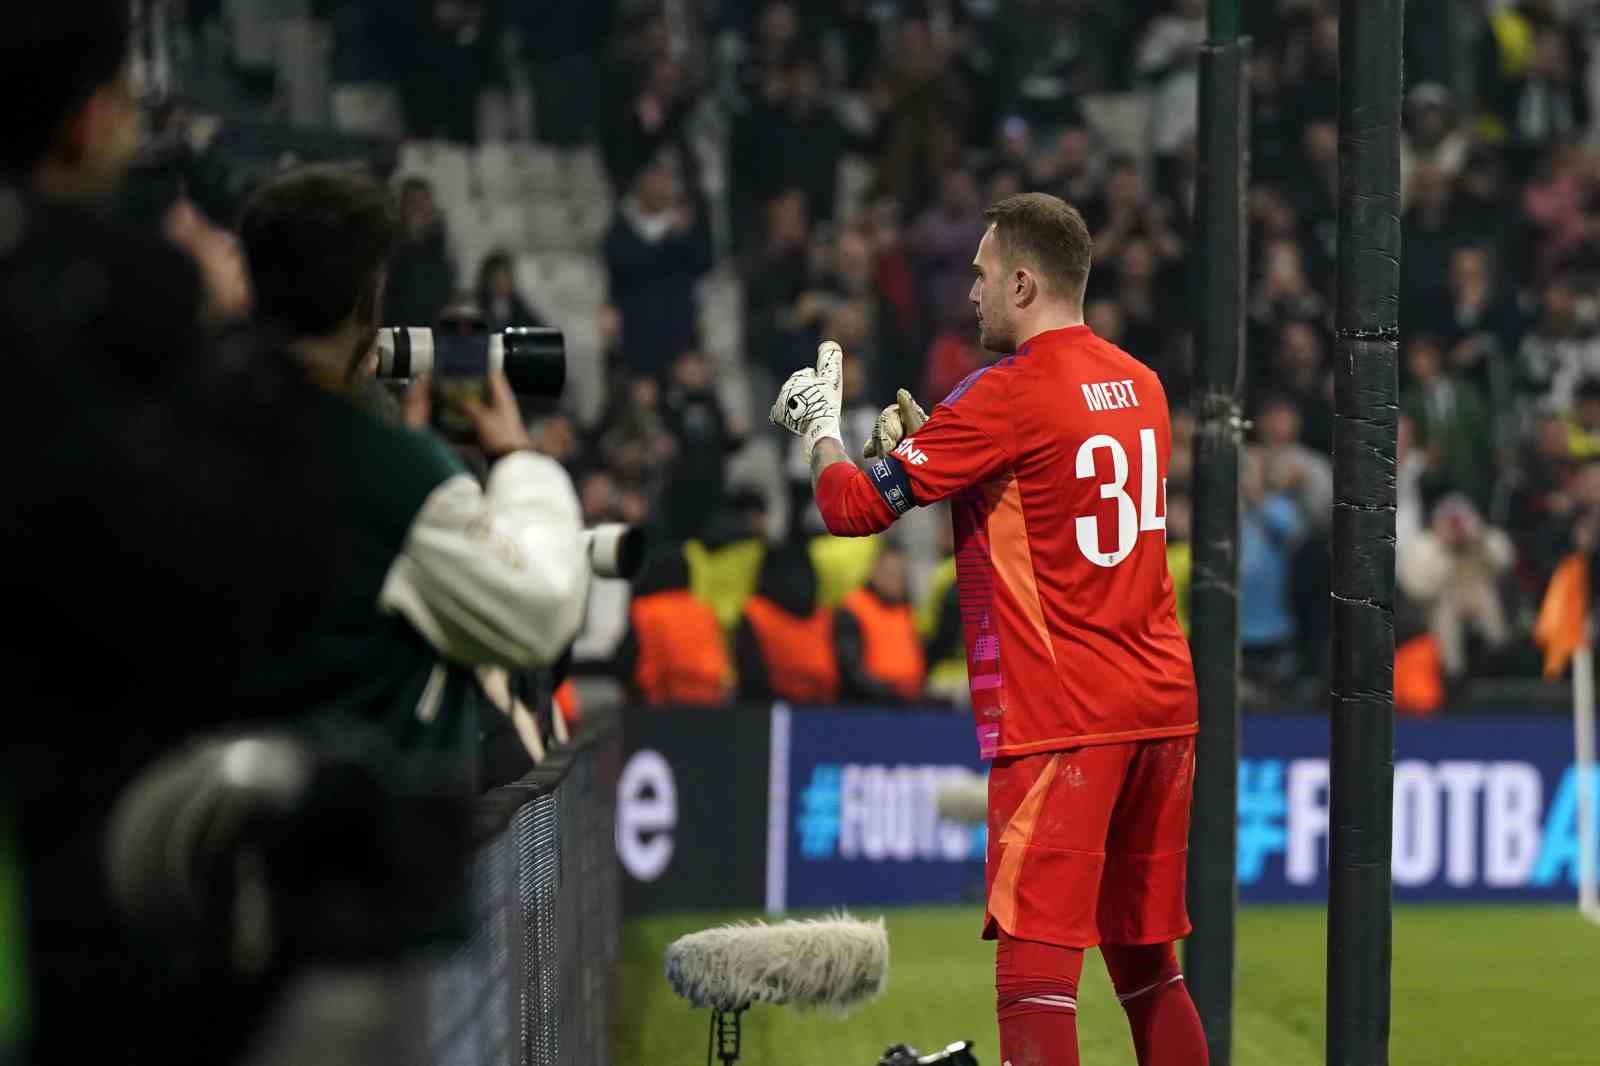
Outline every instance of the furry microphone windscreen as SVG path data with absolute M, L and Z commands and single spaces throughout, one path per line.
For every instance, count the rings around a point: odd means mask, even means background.
M 962 824 L 977 825 L 986 824 L 988 811 L 988 778 L 983 775 L 964 773 L 949 775 L 942 780 L 936 792 L 936 809 L 941 819 Z
M 666 975 L 675 992 L 697 1006 L 731 1011 L 753 1003 L 785 1004 L 805 1008 L 823 1008 L 843 1014 L 881 993 L 887 978 L 888 940 L 883 920 L 861 921 L 842 913 L 825 919 L 728 925 L 687 935 L 670 944 L 666 953 Z

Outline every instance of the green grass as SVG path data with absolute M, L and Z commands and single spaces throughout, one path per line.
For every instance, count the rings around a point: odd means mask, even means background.
M 1600 929 L 1581 921 L 1572 907 L 1409 907 L 1396 909 L 1391 1061 L 1408 1066 L 1594 1066 L 1600 1056 Z M 847 1019 L 760 1006 L 745 1015 L 743 1060 L 751 1066 L 873 1066 L 886 1045 L 904 1040 L 925 1051 L 955 1039 L 973 1039 L 983 1066 L 999 1066 L 993 1016 L 993 946 L 977 940 L 978 916 L 971 907 L 887 909 L 891 950 L 890 982 L 884 996 Z M 1256 907 L 1240 911 L 1234 1062 L 1241 1066 L 1322 1066 L 1325 917 L 1320 907 Z M 752 914 L 724 912 L 668 916 L 633 922 L 626 927 L 617 1061 L 622 1066 L 671 1066 L 704 1063 L 708 1016 L 673 996 L 661 972 L 665 945 L 683 933 Z M 1090 1066 L 1134 1066 L 1128 1033 L 1097 954 L 1090 952 L 1079 994 L 1081 1059 Z

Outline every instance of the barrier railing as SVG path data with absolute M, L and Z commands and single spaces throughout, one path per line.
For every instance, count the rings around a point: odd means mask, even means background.
M 610 1025 L 621 920 L 618 871 L 614 849 L 615 798 L 622 740 L 614 715 L 593 714 L 568 748 L 552 752 L 541 765 L 516 783 L 484 795 L 476 811 L 479 848 L 469 880 L 471 939 L 450 956 L 404 978 L 389 1035 L 406 1032 L 404 1060 L 423 1066 L 602 1066 L 610 1061 Z

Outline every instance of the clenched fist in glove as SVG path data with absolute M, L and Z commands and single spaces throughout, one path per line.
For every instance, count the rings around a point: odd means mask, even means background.
M 802 438 L 807 464 L 818 440 L 827 437 L 840 438 L 840 412 L 842 404 L 842 349 L 835 341 L 823 341 L 818 348 L 818 360 L 815 368 L 806 368 L 793 373 L 782 387 L 771 409 L 770 418 L 773 423 Z
M 888 456 L 904 437 L 914 435 L 927 420 L 928 416 L 908 391 L 902 388 L 898 390 L 895 403 L 885 407 L 878 417 L 871 434 L 863 446 L 862 455 L 866 459 Z

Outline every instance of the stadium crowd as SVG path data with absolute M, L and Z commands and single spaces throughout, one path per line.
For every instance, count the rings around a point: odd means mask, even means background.
M 982 362 L 966 297 L 983 205 L 1022 189 L 1053 191 L 1081 208 L 1096 241 L 1087 322 L 1160 372 L 1176 414 L 1168 550 L 1182 602 L 1187 588 L 1193 346 L 1189 306 L 1195 185 L 1196 57 L 1206 22 L 1198 0 L 949 0 L 672 6 L 441 1 L 389 21 L 369 2 L 327 2 L 335 124 L 386 113 L 394 132 L 487 152 L 510 137 L 599 156 L 608 222 L 576 245 L 602 291 L 585 323 L 604 373 L 593 403 L 537 413 L 536 440 L 575 474 L 586 519 L 648 522 L 667 549 L 639 598 L 690 587 L 728 638 L 693 692 L 826 699 L 924 697 L 903 659 L 959 671 L 936 522 L 904 538 L 907 554 L 841 546 L 822 536 L 802 463 L 762 427 L 771 386 L 829 336 L 847 350 L 846 431 L 863 440 L 880 405 L 906 386 L 929 408 Z M 1402 705 L 1425 711 L 1474 676 L 1536 676 L 1539 664 L 1529 634 L 1550 574 L 1569 551 L 1592 549 L 1600 516 L 1600 161 L 1591 146 L 1591 26 L 1547 0 L 1485 6 L 1455 35 L 1410 32 L 1455 7 L 1409 5 L 1402 158 L 1403 230 L 1399 557 Z M 1259 704 L 1313 691 L 1327 661 L 1332 408 L 1330 362 L 1337 168 L 1337 13 L 1326 0 L 1246 4 L 1245 29 L 1253 38 L 1248 336 L 1243 401 L 1252 426 L 1242 469 L 1242 628 L 1248 696 Z M 388 294 L 391 321 L 424 322 L 464 294 L 493 326 L 569 321 L 575 311 L 527 284 L 521 260 L 542 250 L 538 226 L 522 245 L 477 249 L 452 222 L 481 206 L 435 188 L 401 158 L 404 240 Z M 597 598 L 588 668 L 608 663 L 649 698 L 672 698 L 669 682 L 645 680 L 649 623 L 621 595 Z M 833 661 L 800 665 L 762 655 L 799 632 L 832 632 Z M 920 608 L 918 624 L 860 626 L 865 611 L 900 610 L 909 598 Z M 897 633 L 894 647 L 861 646 L 858 630 Z M 349 111 L 375 85 L 389 106 Z

